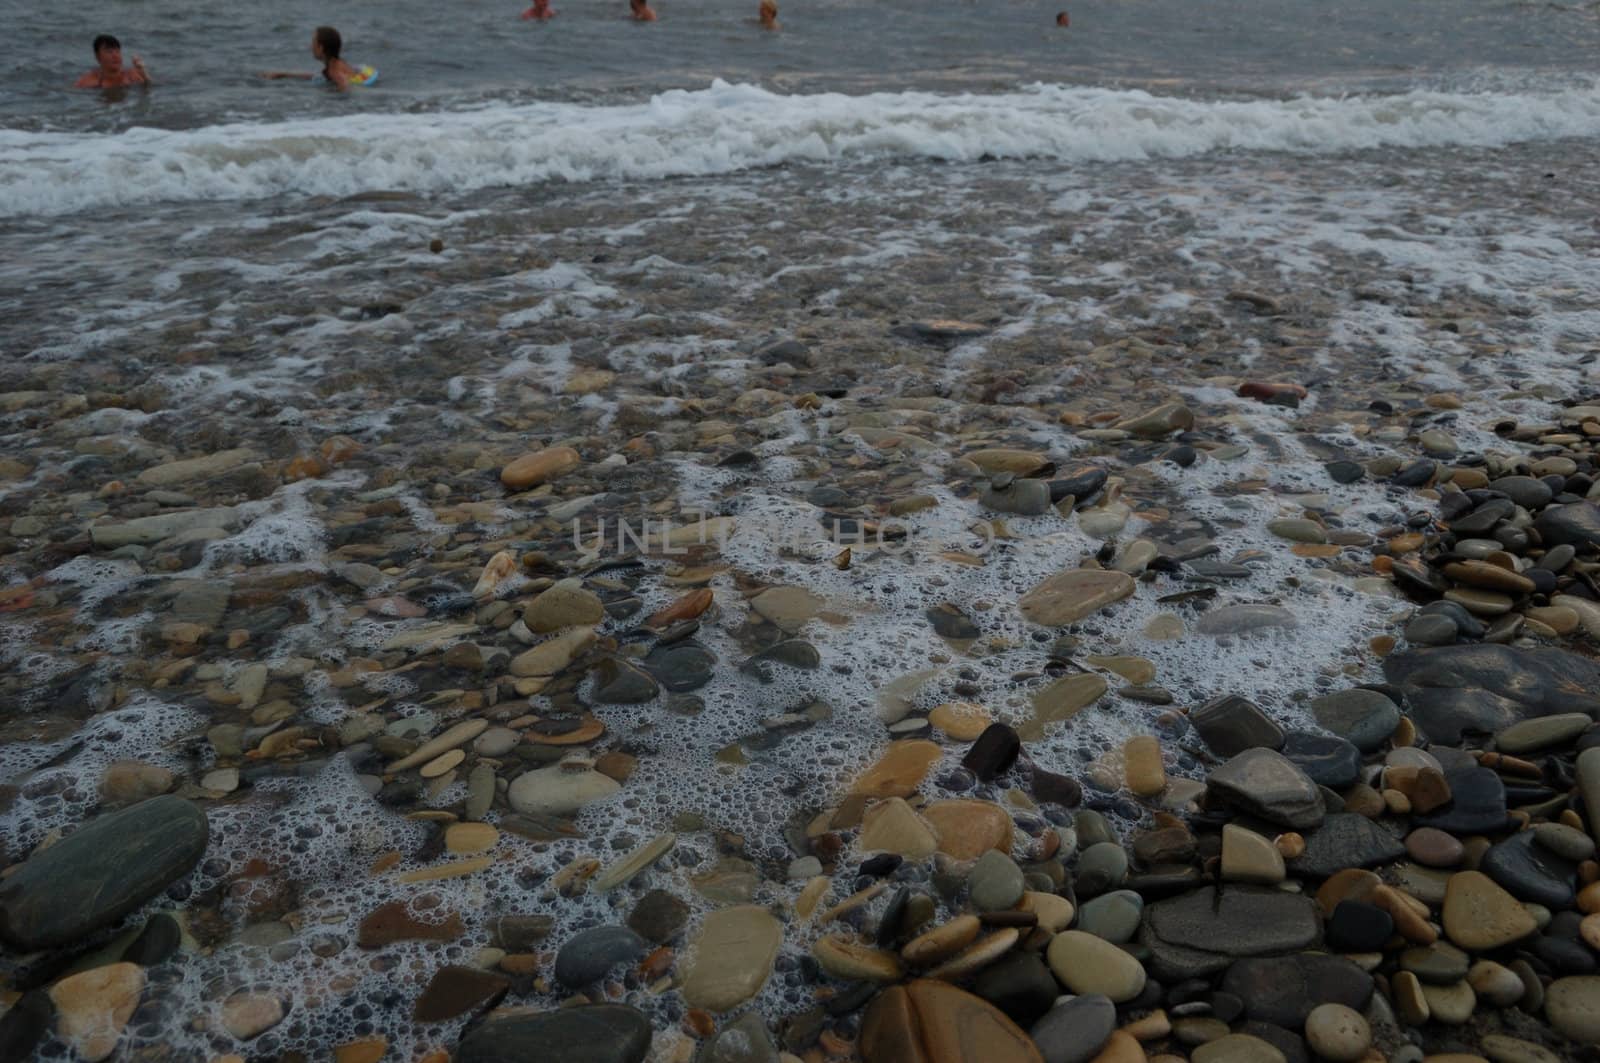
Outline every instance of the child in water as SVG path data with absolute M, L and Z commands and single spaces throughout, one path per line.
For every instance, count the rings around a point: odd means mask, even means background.
M 636 21 L 647 22 L 653 22 L 657 20 L 657 16 L 646 0 L 629 0 L 630 4 L 631 18 Z
M 775 0 L 761 0 L 759 8 L 759 23 L 764 30 L 776 30 L 780 28 L 777 20 L 778 6 Z
M 283 79 L 315 80 L 319 79 L 331 85 L 337 91 L 345 91 L 349 86 L 369 86 L 376 80 L 377 71 L 369 65 L 358 69 L 341 58 L 342 38 L 338 31 L 332 27 L 322 26 L 315 29 L 311 44 L 311 51 L 314 57 L 323 62 L 323 68 L 319 74 L 280 71 L 262 73 L 263 77 L 274 80 Z
M 556 13 L 550 6 L 550 0 L 534 0 L 533 4 L 521 14 L 520 19 L 525 20 L 547 20 L 553 17 Z

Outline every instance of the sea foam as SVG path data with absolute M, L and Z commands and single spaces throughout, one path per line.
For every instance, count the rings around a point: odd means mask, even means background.
M 93 208 L 167 201 L 247 200 L 283 195 L 351 195 L 383 189 L 430 193 L 567 181 L 716 175 L 798 162 L 838 165 L 901 158 L 971 161 L 986 158 L 1042 158 L 1074 163 L 1181 157 L 1231 150 L 1333 153 L 1382 147 L 1485 146 L 1600 133 L 1600 84 L 1593 81 L 1541 91 L 1459 92 L 1417 90 L 1391 95 L 1206 100 L 1155 95 L 1139 90 L 1039 85 L 1008 93 L 947 95 L 926 92 L 790 95 L 718 80 L 705 90 L 664 92 L 643 103 L 606 106 L 546 103 L 420 114 L 373 114 L 258 124 L 227 124 L 187 130 L 136 128 L 112 135 L 0 131 L 0 216 L 56 215 Z

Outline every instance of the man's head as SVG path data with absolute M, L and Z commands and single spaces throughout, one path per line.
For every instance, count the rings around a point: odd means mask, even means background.
M 1069 14 L 1065 11 L 1060 11 L 1056 17 L 1056 26 L 1066 27 L 1069 26 Z
M 312 50 L 314 57 L 324 61 L 330 61 L 339 59 L 342 51 L 342 38 L 337 30 L 328 26 L 320 26 L 314 31 Z
M 120 41 L 115 37 L 105 33 L 94 38 L 92 46 L 97 63 L 105 70 L 109 72 L 119 71 L 122 65 L 122 57 Z

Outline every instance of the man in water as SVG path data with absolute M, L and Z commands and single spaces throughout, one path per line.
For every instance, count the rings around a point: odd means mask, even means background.
M 631 18 L 636 21 L 645 22 L 653 22 L 657 20 L 657 16 L 646 0 L 630 0 Z
M 135 85 L 148 86 L 151 80 L 140 56 L 133 56 L 131 69 L 123 69 L 121 44 L 116 37 L 104 34 L 94 37 L 92 47 L 98 66 L 84 74 L 76 83 L 75 88 L 116 88 Z
M 776 30 L 780 28 L 777 20 L 778 6 L 775 0 L 761 0 L 759 8 L 759 22 L 762 28 L 769 30 Z
M 352 85 L 369 85 L 376 79 L 377 71 L 368 65 L 357 69 L 341 58 L 342 37 L 334 27 L 322 26 L 315 29 L 311 43 L 311 51 L 314 57 L 324 63 L 320 74 L 281 71 L 265 72 L 260 76 L 275 80 L 282 79 L 315 80 L 319 78 L 331 85 L 337 91 L 344 91 Z
M 534 0 L 533 4 L 521 14 L 520 19 L 525 20 L 546 20 L 551 18 L 557 13 L 550 6 L 550 0 Z
M 1065 28 L 1069 26 L 1069 16 L 1067 11 L 1062 11 L 1057 14 L 1055 22 L 1057 26 Z

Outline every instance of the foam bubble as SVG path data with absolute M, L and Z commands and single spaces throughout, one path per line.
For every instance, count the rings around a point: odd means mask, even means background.
M 433 193 L 542 182 L 723 174 L 799 161 L 832 163 L 905 157 L 967 162 L 985 157 L 1036 158 L 1081 162 L 1187 156 L 1234 149 L 1324 154 L 1389 146 L 1500 145 L 1527 140 L 1594 135 L 1600 128 L 1600 92 L 1593 83 L 1543 90 L 1464 92 L 1417 90 L 1397 94 L 1260 100 L 1208 100 L 1158 96 L 1142 91 L 1048 85 L 993 95 L 906 93 L 782 95 L 760 87 L 716 81 L 706 90 L 665 92 L 643 104 L 596 106 L 551 102 L 434 114 L 387 114 L 216 126 L 189 132 L 137 127 L 114 135 L 0 131 L 0 187 L 7 188 L 1 215 L 65 214 L 106 206 L 168 201 L 257 199 L 285 193 L 348 196 L 381 188 Z M 375 222 L 350 214 L 380 240 L 390 216 Z

